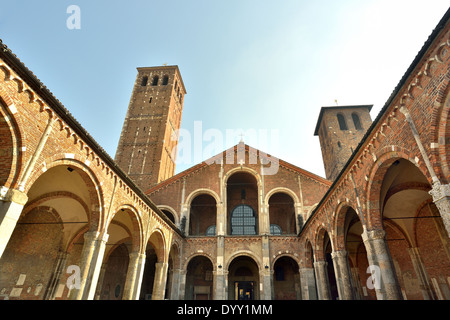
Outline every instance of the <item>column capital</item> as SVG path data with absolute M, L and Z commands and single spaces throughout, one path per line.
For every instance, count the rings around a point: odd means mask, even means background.
M 432 189 L 429 192 L 433 199 L 433 202 L 436 202 L 444 198 L 449 197 L 450 197 L 450 184 L 443 185 L 439 182 L 435 182 L 437 183 L 433 183 Z
M 376 229 L 372 230 L 364 230 L 364 231 L 361 235 L 362 238 L 364 242 L 374 240 L 384 240 L 386 235 L 386 234 L 385 230 L 381 229 Z
M 334 251 L 331 253 L 332 259 L 339 258 L 346 258 L 348 255 L 348 251 L 346 250 L 337 250 L 339 251 Z
M 2 201 L 9 202 L 13 202 L 21 205 L 25 205 L 26 204 L 28 200 L 28 196 L 23 192 L 15 189 L 11 189 L 4 186 L 3 186 L 1 187 L 0 188 L 0 200 Z

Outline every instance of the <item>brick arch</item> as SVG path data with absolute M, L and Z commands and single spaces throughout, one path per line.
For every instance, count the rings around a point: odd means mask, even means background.
M 275 263 L 281 258 L 283 257 L 287 257 L 290 258 L 296 262 L 299 268 L 300 268 L 300 262 L 298 258 L 292 254 L 288 253 L 282 253 L 277 255 L 272 259 L 271 266 L 271 270 L 274 270 Z
M 334 246 L 332 237 L 330 231 L 326 227 L 322 226 L 319 226 L 315 234 L 315 240 L 314 242 L 316 250 L 315 251 L 315 256 L 318 262 L 319 261 L 325 260 L 324 243 L 325 235 L 327 232 L 331 245 L 334 250 Z
M 303 259 L 300 260 L 300 263 L 301 267 L 309 268 L 313 268 L 314 266 L 314 248 L 310 239 L 309 238 L 304 242 L 303 255 Z
M 159 262 L 166 262 L 168 257 L 165 238 L 164 233 L 161 229 L 156 227 L 157 228 L 152 229 L 149 234 L 150 234 L 146 242 L 145 248 L 143 248 L 144 253 L 149 243 L 153 247 L 156 253 L 158 263 Z
M 214 261 L 217 260 L 210 255 L 204 252 L 201 253 L 197 252 L 196 252 L 187 257 L 186 256 L 185 262 L 182 263 L 182 270 L 188 271 L 187 270 L 187 268 L 190 262 L 197 257 L 204 257 L 209 260 L 212 266 L 213 266 L 213 270 L 216 270 L 216 265 Z
M 364 195 L 367 202 L 367 208 L 364 217 L 366 224 L 367 230 L 378 229 L 383 229 L 380 205 L 381 207 L 379 196 L 381 191 L 381 187 L 388 169 L 396 160 L 403 159 L 415 164 L 415 162 L 412 154 L 408 154 L 402 151 L 391 152 L 387 152 L 377 157 L 377 161 L 373 164 L 369 171 L 368 180 L 364 189 L 366 192 Z M 429 182 L 431 186 L 430 178 L 421 166 L 416 166 Z
M 431 128 L 434 139 L 432 142 L 438 143 L 438 152 L 431 152 L 430 159 L 433 166 L 436 172 L 439 172 L 444 183 L 450 183 L 450 109 L 450 97 L 448 81 L 447 79 L 445 90 L 442 89 L 443 93 L 442 94 L 443 98 L 441 103 L 438 103 L 433 112 L 432 117 L 433 121 Z
M 142 252 L 144 246 L 143 243 L 144 234 L 143 233 L 143 223 L 141 217 L 138 212 L 138 211 L 134 206 L 127 204 L 122 204 L 117 206 L 113 213 L 107 220 L 105 224 L 104 230 L 107 230 L 109 226 L 112 222 L 117 214 L 122 210 L 129 212 L 132 221 L 132 225 L 133 229 L 129 231 L 132 242 L 132 252 Z
M 210 189 L 204 188 L 200 188 L 191 192 L 186 199 L 185 203 L 189 205 L 190 206 L 192 202 L 197 196 L 206 194 L 212 196 L 215 200 L 217 205 L 218 204 L 220 203 L 220 198 L 216 192 Z
M 334 236 L 335 251 L 343 250 L 347 247 L 345 242 L 346 238 L 345 222 L 348 208 L 352 208 L 356 213 L 362 224 L 361 218 L 359 212 L 355 210 L 356 206 L 351 202 L 346 200 L 347 201 L 340 202 L 336 208 L 334 218 L 332 222 L 332 228 Z
M 236 167 L 230 170 L 224 174 L 223 181 L 223 183 L 226 187 L 227 182 L 230 177 L 236 173 L 247 173 L 251 175 L 255 178 L 258 188 L 259 190 L 262 184 L 261 177 L 255 170 L 244 166 L 241 167 Z
M 40 164 L 36 164 L 35 168 L 31 174 L 24 188 L 24 192 L 27 193 L 37 180 L 40 177 L 45 174 L 46 171 L 59 166 L 68 166 L 75 168 L 85 183 L 87 189 L 90 196 L 90 212 L 91 214 L 89 218 L 91 231 L 102 231 L 105 220 L 103 209 L 103 190 L 98 179 L 91 169 L 82 162 L 76 159 L 69 159 L 62 155 L 56 155 L 56 160 L 50 161 L 48 163 L 43 159 Z
M 223 269 L 227 271 L 234 260 L 239 257 L 245 257 L 249 258 L 254 261 L 254 262 L 257 266 L 259 273 L 260 276 L 264 269 L 264 267 L 261 261 L 259 260 L 257 255 L 255 255 L 252 251 L 248 250 L 239 250 L 235 252 L 227 259 L 227 260 Z
M 181 266 L 181 244 L 177 241 L 173 241 L 170 247 L 169 256 L 170 257 L 172 257 L 173 268 L 176 269 L 180 268 Z
M 17 187 L 20 173 L 23 168 L 23 153 L 20 151 L 23 144 L 25 133 L 21 130 L 22 126 L 20 118 L 14 116 L 9 107 L 12 103 L 11 99 L 7 96 L 3 88 L 0 88 L 0 116 L 4 121 L 1 122 L 0 131 L 2 138 L 2 142 L 0 146 L 1 153 L 0 160 L 2 164 L 0 168 L 0 186 L 15 188 Z
M 291 189 L 283 187 L 276 187 L 271 190 L 266 194 L 264 202 L 267 206 L 269 202 L 271 196 L 277 193 L 282 193 L 286 194 L 291 197 L 294 203 L 294 205 L 300 203 L 300 202 L 297 195 Z

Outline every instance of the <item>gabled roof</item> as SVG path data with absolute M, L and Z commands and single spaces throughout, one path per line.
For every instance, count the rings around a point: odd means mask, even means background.
M 217 163 L 215 160 L 221 157 L 230 152 L 236 152 L 239 148 L 244 147 L 246 152 L 255 152 L 260 158 L 271 159 L 276 159 L 279 165 L 308 177 L 326 185 L 329 186 L 333 183 L 332 182 L 322 177 L 303 169 L 278 158 L 259 150 L 248 145 L 242 142 L 233 146 L 214 156 L 175 175 L 170 178 L 163 181 L 151 188 L 146 191 L 147 195 L 151 193 L 167 186 L 185 177 L 194 172 L 211 165 Z

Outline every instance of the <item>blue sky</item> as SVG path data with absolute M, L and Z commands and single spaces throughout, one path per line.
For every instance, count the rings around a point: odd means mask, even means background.
M 324 176 L 319 140 L 313 134 L 320 107 L 334 105 L 370 104 L 374 105 L 371 114 L 374 119 L 424 43 L 448 8 L 448 1 L 385 0 L 291 1 L 239 0 L 218 1 L 186 0 L 145 1 L 141 0 L 115 1 L 50 0 L 44 1 L 2 1 L 0 8 L 0 38 L 48 88 L 107 152 L 114 157 L 136 74 L 136 67 L 155 66 L 165 64 L 179 66 L 187 90 L 182 121 L 182 129 L 192 132 L 196 121 L 201 121 L 203 131 L 215 128 L 224 134 L 223 149 L 228 148 L 239 141 L 239 135 L 233 141 L 225 140 L 226 130 L 256 130 L 267 135 L 243 136 L 246 143 L 319 175 Z M 81 29 L 67 29 L 66 20 L 71 16 L 66 11 L 69 5 L 77 5 L 81 11 Z M 177 173 L 197 163 L 199 159 L 192 156 L 192 161 L 177 164 Z

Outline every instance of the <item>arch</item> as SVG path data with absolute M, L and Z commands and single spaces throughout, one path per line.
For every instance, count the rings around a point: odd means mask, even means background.
M 174 221 L 173 220 L 174 224 L 179 225 L 179 217 L 175 209 L 174 210 L 171 206 L 165 205 L 157 205 L 158 208 L 162 211 L 164 210 L 169 212 L 173 217 Z M 169 217 L 168 217 L 169 219 L 171 218 Z
M 256 259 L 250 255 L 249 255 L 247 251 L 241 251 L 238 255 L 234 255 L 227 265 L 228 277 L 228 295 L 229 299 L 242 300 L 256 300 L 260 299 L 260 288 L 262 283 L 261 274 L 262 274 L 261 269 Z
M 255 262 L 258 267 L 259 272 L 261 273 L 263 269 L 261 263 L 258 258 L 252 251 L 243 249 L 244 250 L 239 250 L 230 255 L 225 263 L 224 269 L 227 270 L 229 269 L 230 265 L 234 259 L 240 256 L 245 256 L 250 258 Z
M 130 237 L 132 241 L 132 248 L 131 252 L 137 252 L 142 253 L 144 248 L 143 237 L 143 223 L 140 215 L 138 211 L 134 206 L 127 204 L 119 204 L 113 212 L 113 214 L 109 217 L 105 223 L 105 230 L 108 230 L 110 225 L 116 218 L 120 218 L 123 220 L 120 216 L 122 212 L 128 212 L 128 216 L 131 221 L 131 230 L 127 220 L 120 223 L 124 225 L 124 229 L 128 232 Z M 108 238 L 112 239 L 112 236 L 110 232 L 107 233 L 111 236 Z
M 209 257 L 204 255 L 196 255 L 190 258 L 186 266 L 185 293 L 185 300 L 209 300 L 213 299 L 214 293 L 214 281 L 213 270 L 215 270 L 214 265 Z
M 297 262 L 291 255 L 284 254 L 279 256 L 274 260 L 272 265 L 273 275 L 273 284 L 274 300 L 301 300 L 301 293 L 300 276 L 298 260 Z
M 210 189 L 204 188 L 200 188 L 191 192 L 186 199 L 185 202 L 188 206 L 190 206 L 193 199 L 199 195 L 203 194 L 207 194 L 213 197 L 216 201 L 216 203 L 221 203 L 220 198 L 216 192 Z
M 284 193 L 288 195 L 293 199 L 294 203 L 294 205 L 300 203 L 298 196 L 295 193 L 295 192 L 288 188 L 282 187 L 275 187 L 268 192 L 265 197 L 264 203 L 267 205 L 270 198 L 273 194 L 278 193 Z
M 367 202 L 367 206 L 366 215 L 363 217 L 366 223 L 367 229 L 382 229 L 381 220 L 382 222 L 381 215 L 380 198 L 381 186 L 386 175 L 387 170 L 398 160 L 404 160 L 414 165 L 423 175 L 430 185 L 432 185 L 431 177 L 429 176 L 428 172 L 424 171 L 425 169 L 420 166 L 415 165 L 415 162 L 411 156 L 401 151 L 390 151 L 382 154 L 378 157 L 376 162 L 370 167 L 367 182 L 365 188 L 366 191 L 364 195 Z
M 156 253 L 158 263 L 159 262 L 165 262 L 167 259 L 167 254 L 165 238 L 164 234 L 161 229 L 157 228 L 155 228 L 151 230 L 150 235 L 147 240 L 146 243 L 147 243 L 145 247 L 147 248 L 149 243 L 150 243 Z
M 240 167 L 240 166 L 231 169 L 224 174 L 223 181 L 225 187 L 230 177 L 236 173 L 241 172 L 245 172 L 250 174 L 253 175 L 256 180 L 259 189 L 262 184 L 261 176 L 258 173 L 258 172 L 253 169 L 244 166 Z
M 10 187 L 15 188 L 18 182 L 19 176 L 22 168 L 23 154 L 20 150 L 22 145 L 22 141 L 23 133 L 22 133 L 17 119 L 11 112 L 4 98 L 5 94 L 1 88 L 0 91 L 0 118 L 4 118 L 0 123 L 0 133 L 3 138 L 0 147 L 1 152 L 0 159 L 2 165 L 0 168 L 0 186 Z
M 215 198 L 209 194 L 202 193 L 193 198 L 191 202 L 189 207 L 188 228 L 189 235 L 198 236 L 205 236 L 207 232 L 207 229 L 209 226 L 216 225 L 217 217 L 217 203 Z
M 272 194 L 268 200 L 268 209 L 270 225 L 271 230 L 273 224 L 278 225 L 280 229 L 283 234 L 295 234 L 297 231 L 297 216 L 295 210 L 295 205 L 294 200 L 290 194 L 286 192 L 280 191 Z
M 84 182 L 89 196 L 90 204 L 89 202 L 91 216 L 89 220 L 90 222 L 90 227 L 91 231 L 101 231 L 104 226 L 105 220 L 103 208 L 103 189 L 96 176 L 88 166 L 81 162 L 75 159 L 70 159 L 63 157 L 55 160 L 42 160 L 40 164 L 37 164 L 24 187 L 24 192 L 29 195 L 32 188 L 38 180 L 40 178 L 44 177 L 51 170 L 60 167 L 66 167 L 68 171 L 72 172 L 75 171 L 81 178 Z M 29 201 L 33 200 L 33 198 L 29 196 Z M 60 154 L 55 157 L 61 156 Z

